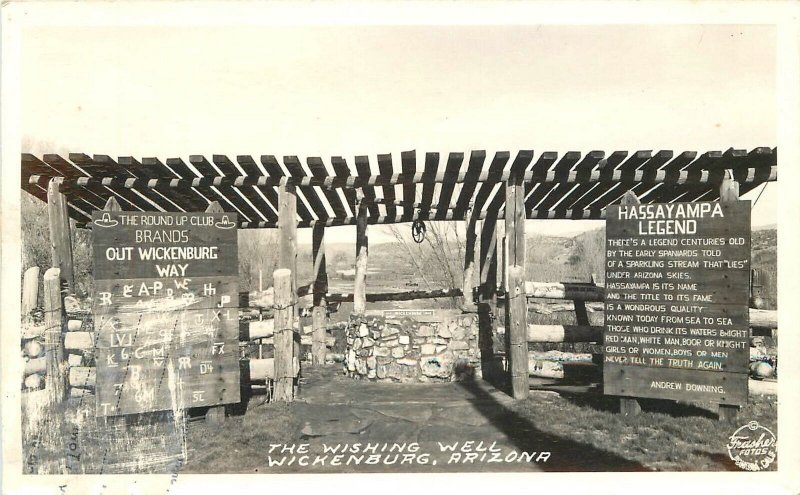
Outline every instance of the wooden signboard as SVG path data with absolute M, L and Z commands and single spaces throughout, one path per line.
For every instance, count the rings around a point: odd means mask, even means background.
M 721 404 L 738 405 L 746 403 L 748 392 L 749 331 L 750 201 L 736 201 L 613 206 L 607 208 L 606 231 L 606 296 L 604 342 L 604 393 L 610 395 L 712 402 Z
M 95 317 L 97 378 L 96 382 L 97 416 L 109 416 L 239 402 L 238 327 L 238 266 L 236 216 L 228 213 L 158 213 L 94 211 L 93 216 L 93 269 L 95 280 L 93 307 Z

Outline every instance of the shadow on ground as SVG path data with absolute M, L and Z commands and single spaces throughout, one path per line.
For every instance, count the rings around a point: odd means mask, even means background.
M 532 422 L 506 407 L 475 382 L 465 382 L 460 385 L 472 395 L 471 403 L 475 409 L 491 421 L 494 426 L 505 435 L 514 446 L 521 451 L 532 452 L 551 451 L 551 457 L 547 462 L 537 465 L 544 471 L 645 471 L 649 470 L 637 462 L 631 461 L 612 453 L 600 450 L 595 447 L 545 432 L 536 427 Z M 499 415 L 498 410 L 503 411 Z

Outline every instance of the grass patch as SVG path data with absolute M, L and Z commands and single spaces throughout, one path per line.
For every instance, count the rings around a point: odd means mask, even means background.
M 730 435 L 740 426 L 754 420 L 777 434 L 777 399 L 773 396 L 754 396 L 740 411 L 735 425 L 718 421 L 715 407 L 705 404 L 686 404 L 667 401 L 641 400 L 643 411 L 639 416 L 624 416 L 618 413 L 618 402 L 617 398 L 594 395 L 561 396 L 551 393 L 532 393 L 530 399 L 510 406 L 514 412 L 544 432 L 570 439 L 639 463 L 651 470 L 676 471 L 700 471 L 739 470 L 729 458 L 726 447 Z M 770 470 L 778 469 L 774 462 Z

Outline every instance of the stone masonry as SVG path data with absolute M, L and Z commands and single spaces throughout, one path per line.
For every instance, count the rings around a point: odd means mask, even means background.
M 476 315 L 453 310 L 435 310 L 432 315 L 416 316 L 397 316 L 401 311 L 372 311 L 361 317 L 352 315 L 347 331 L 347 349 L 344 365 L 345 373 L 352 377 L 383 381 L 405 382 L 455 381 L 472 379 L 480 374 L 480 356 L 478 346 L 478 328 Z

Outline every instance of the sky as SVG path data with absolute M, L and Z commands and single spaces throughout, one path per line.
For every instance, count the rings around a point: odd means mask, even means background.
M 371 155 L 390 152 L 397 160 L 401 151 L 463 152 L 532 149 L 541 151 L 644 150 L 704 151 L 777 145 L 775 30 L 769 26 L 679 25 L 517 26 L 249 26 L 227 27 L 26 27 L 22 44 L 22 150 L 39 154 L 52 152 L 188 158 L 190 154 L 262 155 L 339 156 Z M 528 230 L 564 236 L 603 225 L 598 221 L 529 221 Z M 753 211 L 753 226 L 776 223 L 777 185 L 768 185 Z M 353 227 L 330 229 L 329 243 L 353 240 Z M 394 239 L 381 228 L 371 228 L 372 243 Z M 299 242 L 309 242 L 311 232 L 301 228 Z M 760 187 L 743 198 L 754 200 Z

